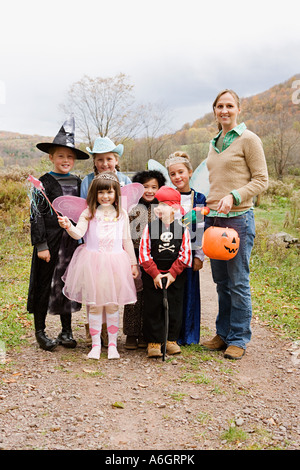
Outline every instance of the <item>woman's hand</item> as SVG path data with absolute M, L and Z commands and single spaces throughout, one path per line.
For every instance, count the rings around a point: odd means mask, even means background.
M 232 208 L 234 200 L 232 194 L 229 194 L 221 199 L 218 204 L 217 209 L 218 212 L 221 213 L 228 214 Z

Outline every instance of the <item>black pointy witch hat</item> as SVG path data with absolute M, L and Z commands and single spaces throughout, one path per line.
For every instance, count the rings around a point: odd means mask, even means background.
M 45 153 L 49 153 L 50 148 L 57 146 L 65 147 L 70 148 L 75 152 L 76 158 L 81 160 L 90 158 L 86 152 L 80 150 L 75 147 L 75 121 L 73 117 L 68 118 L 61 127 L 58 133 L 55 137 L 52 143 L 40 143 L 36 145 L 37 148 Z

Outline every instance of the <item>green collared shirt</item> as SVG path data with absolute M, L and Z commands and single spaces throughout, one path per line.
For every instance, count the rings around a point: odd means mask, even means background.
M 216 137 L 211 140 L 212 145 L 215 151 L 219 154 L 228 148 L 234 141 L 237 138 L 242 134 L 247 127 L 245 123 L 241 123 L 226 133 L 223 139 L 222 148 L 220 152 L 219 146 L 217 142 L 222 133 L 222 129 L 216 136 Z M 227 218 L 229 217 L 233 217 L 244 214 L 246 211 L 241 212 L 233 211 L 226 214 L 216 212 L 218 211 L 210 210 L 209 216 L 213 217 L 217 216 L 218 217 L 223 217 Z M 233 195 L 235 207 L 240 204 L 241 200 L 240 194 L 235 190 L 231 191 L 231 193 Z
M 226 133 L 223 140 L 222 151 L 229 147 L 232 142 L 243 133 L 245 129 L 247 129 L 245 123 L 241 123 Z M 222 129 L 217 135 L 215 138 L 213 138 L 211 142 L 214 148 L 217 153 L 221 153 L 218 147 L 217 146 L 217 142 L 219 138 L 222 133 Z

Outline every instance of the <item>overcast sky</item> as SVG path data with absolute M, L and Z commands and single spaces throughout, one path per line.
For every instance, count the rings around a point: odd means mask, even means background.
M 92 77 L 111 77 L 121 72 L 127 75 L 134 86 L 136 100 L 141 103 L 162 103 L 169 108 L 173 117 L 172 128 L 176 130 L 211 111 L 211 103 L 222 88 L 232 88 L 242 97 L 262 92 L 300 72 L 300 4 L 289 0 L 282 2 L 259 0 L 244 1 L 158 0 L 145 1 L 141 0 L 59 0 L 44 1 L 38 0 L 10 0 L 1 6 L 0 50 L 0 130 L 54 136 L 65 118 L 58 106 L 64 101 L 68 88 L 86 74 Z

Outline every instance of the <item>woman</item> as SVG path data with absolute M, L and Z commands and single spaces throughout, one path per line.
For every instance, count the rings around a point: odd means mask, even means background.
M 233 228 L 239 233 L 240 245 L 237 255 L 229 261 L 223 261 L 211 259 L 212 277 L 217 286 L 219 309 L 216 321 L 216 335 L 213 339 L 203 342 L 203 346 L 211 350 L 220 350 L 225 349 L 224 357 L 231 359 L 240 359 L 245 355 L 246 345 L 251 339 L 251 324 L 252 310 L 249 277 L 249 263 L 255 235 L 255 227 L 253 209 L 253 197 L 267 188 L 268 180 L 267 166 L 261 141 L 256 135 L 246 128 L 245 123 L 237 124 L 237 119 L 240 112 L 240 99 L 234 91 L 226 89 L 219 93 L 213 104 L 213 109 L 220 132 L 211 142 L 207 160 L 207 166 L 209 173 L 210 189 L 206 202 L 210 210 L 205 222 L 205 229 L 213 225 Z

